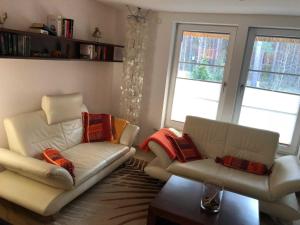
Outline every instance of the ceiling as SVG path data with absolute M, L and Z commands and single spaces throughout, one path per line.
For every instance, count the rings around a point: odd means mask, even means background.
M 250 14 L 264 14 L 287 15 L 300 15 L 300 0 L 97 0 L 101 2 L 119 7 L 126 4 L 159 11 L 182 12 L 207 13 L 227 13 Z

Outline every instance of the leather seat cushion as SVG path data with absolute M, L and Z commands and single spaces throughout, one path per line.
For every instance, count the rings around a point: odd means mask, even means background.
M 216 163 L 215 163 L 213 159 L 206 159 L 202 160 L 197 160 L 184 163 L 181 163 L 177 161 L 174 161 L 166 170 L 174 174 L 196 180 L 208 182 L 216 183 L 217 180 L 216 175 L 220 170 L 221 165 Z
M 172 173 L 180 176 L 189 178 L 195 180 L 212 183 L 222 186 L 226 189 L 242 194 L 263 200 L 270 200 L 271 198 L 269 188 L 268 176 L 261 176 L 225 167 L 219 164 L 215 163 L 213 159 L 206 159 L 202 160 L 198 160 L 185 163 L 181 163 L 177 161 L 175 161 L 169 166 L 167 170 Z
M 75 186 L 79 185 L 94 175 L 102 169 L 129 152 L 129 147 L 124 145 L 117 144 L 113 144 L 108 142 L 96 142 L 90 143 L 80 144 L 69 149 L 61 153 L 64 157 L 73 162 L 75 168 L 74 172 L 75 176 L 75 182 L 76 180 Z
M 221 168 L 217 176 L 217 178 L 224 187 L 229 190 L 245 195 L 258 199 L 267 201 L 272 200 L 272 198 L 269 186 L 269 177 L 265 176 L 248 173 L 247 172 L 234 169 L 225 167 L 221 165 Z

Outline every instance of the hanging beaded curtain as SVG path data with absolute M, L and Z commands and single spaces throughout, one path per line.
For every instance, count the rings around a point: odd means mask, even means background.
M 138 124 L 141 110 L 142 94 L 144 75 L 145 54 L 146 48 L 148 25 L 148 23 L 144 16 L 142 18 L 140 15 L 141 9 L 137 9 L 137 14 L 128 16 L 127 21 L 127 25 L 126 42 L 124 58 L 123 67 L 123 73 L 121 81 L 121 95 L 120 110 L 121 116 L 129 121 L 134 124 Z

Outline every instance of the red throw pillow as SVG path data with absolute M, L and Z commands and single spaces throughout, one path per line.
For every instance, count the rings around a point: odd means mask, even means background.
M 267 166 L 261 163 L 249 161 L 249 160 L 240 159 L 236 157 L 230 156 L 225 156 L 221 158 L 219 157 L 217 157 L 215 161 L 227 167 L 244 171 L 258 175 L 268 175 L 270 172 L 267 167 Z
M 113 139 L 112 118 L 112 116 L 108 114 L 92 114 L 85 112 L 82 113 L 83 127 L 83 138 L 82 142 L 85 143 L 93 142 L 106 141 L 112 141 Z
M 197 148 L 194 144 L 192 140 L 188 135 L 189 134 L 183 134 L 183 136 L 181 137 L 173 137 L 169 135 L 167 135 L 167 137 L 175 148 L 176 152 L 177 159 L 181 162 L 187 162 L 189 161 L 202 159 L 202 157 Z
M 49 148 L 45 150 L 44 150 L 42 154 L 43 158 L 49 163 L 62 167 L 68 171 L 72 177 L 75 184 L 74 166 L 73 163 L 69 160 L 63 157 L 58 150 Z

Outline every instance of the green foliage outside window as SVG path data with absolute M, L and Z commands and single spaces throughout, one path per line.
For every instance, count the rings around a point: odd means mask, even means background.
M 208 81 L 221 82 L 222 82 L 223 74 L 223 68 L 219 67 L 208 66 L 204 65 L 198 65 L 194 67 L 191 73 L 191 79 Z M 204 64 L 208 64 L 208 63 L 207 59 L 204 63 Z

